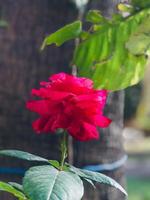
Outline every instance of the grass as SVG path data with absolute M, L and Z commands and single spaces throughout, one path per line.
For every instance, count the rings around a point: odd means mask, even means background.
M 132 178 L 128 178 L 127 180 L 128 196 L 129 194 L 128 200 L 150 200 L 150 178 L 149 180 L 147 179 Z

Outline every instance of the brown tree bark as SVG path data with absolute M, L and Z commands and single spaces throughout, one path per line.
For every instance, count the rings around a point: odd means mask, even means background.
M 42 80 L 47 80 L 50 74 L 60 71 L 64 71 L 68 70 L 69 63 L 72 56 L 72 44 L 75 42 L 68 43 L 59 48 L 54 47 L 48 48 L 43 52 L 39 50 L 44 37 L 66 24 L 73 21 L 77 16 L 77 11 L 74 6 L 67 0 L 60 1 L 56 0 L 12 0 L 5 0 L 7 1 L 0 0 L 1 18 L 5 19 L 8 23 L 8 28 L 0 28 L 0 149 L 17 149 L 26 151 L 52 159 L 59 159 L 58 138 L 57 136 L 49 135 L 37 135 L 32 131 L 31 123 L 36 116 L 25 109 L 25 103 L 30 97 L 30 92 L 32 88 L 39 87 L 39 82 Z M 0 167 L 23 168 L 27 168 L 33 164 L 12 158 L 4 158 L 4 157 L 0 159 Z M 21 176 L 13 174 L 4 174 L 0 174 L 0 180 L 17 181 L 21 182 Z M 13 197 L 8 197 L 8 194 L 0 194 L 0 199 L 16 199 Z
M 29 96 L 31 88 L 38 87 L 39 81 L 43 80 L 47 80 L 50 74 L 59 71 L 68 71 L 68 67 L 72 54 L 73 41 L 68 43 L 59 48 L 52 47 L 48 48 L 42 53 L 39 50 L 40 46 L 45 35 L 50 33 L 69 22 L 71 22 L 77 18 L 78 13 L 73 4 L 68 0 L 42 0 L 44 1 L 38 0 L 6 0 L 4 1 L 0 0 L 0 5 L 1 17 L 6 20 L 9 24 L 7 28 L 0 28 L 0 149 L 18 149 L 26 151 L 53 159 L 59 158 L 58 140 L 57 136 L 47 135 L 35 135 L 31 127 L 31 122 L 36 117 L 25 109 L 25 103 Z M 110 162 L 119 158 L 123 155 L 121 133 L 123 113 L 123 94 L 118 92 L 118 93 L 111 94 L 107 111 L 114 122 L 109 129 L 104 132 L 101 131 L 101 135 L 100 140 L 85 144 L 76 143 L 74 147 L 77 148 L 74 160 L 76 165 L 82 166 L 87 164 L 96 163 Z M 111 192 L 111 190 L 104 187 L 100 187 L 100 193 L 99 190 L 91 190 L 91 194 L 87 191 L 84 199 L 100 199 L 105 200 L 110 199 L 112 200 L 121 199 L 121 196 L 116 196 L 116 192 Z M 32 164 L 23 161 L 7 158 L 0 158 L 0 167 L 15 167 L 28 168 Z M 112 2 L 113 2 L 113 8 L 117 1 L 104 1 L 94 0 L 89 3 L 88 8 L 93 8 L 95 5 L 97 9 L 102 9 L 106 13 L 108 8 L 112 9 Z M 22 177 L 14 174 L 10 175 L 0 174 L 0 180 L 16 181 L 20 181 Z M 122 170 L 117 170 L 110 175 L 122 181 Z M 0 194 L 1 199 L 15 199 L 8 195 L 4 194 Z M 94 154 L 90 156 L 92 151 Z
M 109 128 L 100 130 L 100 137 L 99 141 L 94 141 L 86 143 L 76 142 L 74 143 L 76 149 L 74 157 L 75 163 L 77 165 L 80 167 L 84 167 L 88 165 L 96 165 L 105 163 L 110 164 L 115 162 L 119 160 L 124 157 L 123 142 L 122 134 L 123 122 L 124 100 L 124 91 L 110 93 L 105 111 L 106 116 L 112 119 L 112 123 Z M 84 198 L 84 200 L 124 200 L 125 196 L 120 193 L 121 192 L 104 185 L 97 185 L 97 190 L 94 189 L 87 184 L 86 183 L 86 188 Z M 105 16 L 110 17 L 113 12 L 116 11 L 116 5 L 121 1 L 115 0 L 109 0 L 103 1 L 95 0 L 91 0 L 88 5 L 88 9 L 100 9 Z M 116 169 L 108 172 L 106 171 L 102 172 L 113 178 L 117 181 L 123 186 L 125 186 L 124 172 L 124 168 L 123 166 Z

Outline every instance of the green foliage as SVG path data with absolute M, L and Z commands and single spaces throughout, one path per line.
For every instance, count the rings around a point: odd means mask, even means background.
M 50 45 L 54 43 L 58 46 L 62 45 L 65 42 L 69 40 L 74 39 L 78 37 L 79 37 L 80 34 L 82 30 L 81 23 L 80 21 L 76 21 L 76 22 L 69 24 L 60 29 L 54 33 L 46 37 L 42 45 L 41 50 L 42 50 L 46 47 L 44 46 Z
M 47 162 L 49 163 L 50 162 L 46 159 L 39 156 L 34 155 L 27 152 L 16 150 L 0 150 L 0 155 L 11 156 L 9 157 L 14 157 L 25 160 L 32 161 Z
M 46 165 L 44 166 L 32 167 L 27 171 L 23 180 L 23 187 L 25 192 L 30 199 L 35 200 L 63 200 L 79 200 L 82 198 L 83 194 L 83 189 L 84 191 L 82 180 L 75 174 L 70 172 L 60 171 L 55 168 L 51 166 Z
M 116 181 L 109 177 L 103 174 L 99 173 L 86 170 L 81 170 L 83 169 L 76 168 L 72 166 L 70 166 L 70 170 L 75 173 L 81 177 L 86 180 L 94 181 L 99 183 L 106 184 L 110 186 L 114 187 L 118 189 L 123 193 L 126 195 L 127 195 L 126 191 L 123 189 L 121 185 L 116 182 Z
M 130 37 L 127 43 L 126 42 L 126 46 L 131 53 L 135 55 L 139 55 L 146 54 L 150 48 L 150 17 L 149 15 L 137 29 Z
M 15 182 L 9 182 L 8 184 L 15 188 L 16 189 L 24 193 L 23 188 L 23 186 Z
M 13 195 L 19 199 L 20 200 L 27 200 L 26 196 L 20 191 L 18 190 L 10 184 L 3 182 L 0 181 L 0 191 L 4 191 L 9 193 Z
M 125 45 L 129 38 L 135 31 L 145 20 L 150 14 L 150 9 L 144 10 L 130 17 L 113 22 L 110 21 L 106 24 L 101 25 L 99 30 L 93 33 L 85 40 L 79 44 L 75 51 L 74 55 L 73 62 L 78 68 L 80 76 L 84 76 L 93 79 L 96 88 L 104 88 L 110 90 L 117 90 L 122 89 L 135 84 L 142 78 L 144 73 L 145 67 L 147 61 L 144 55 L 136 56 L 129 52 Z
M 0 182 L 0 190 L 8 192 L 19 198 L 19 200 L 31 199 L 32 200 L 56 200 L 56 198 L 59 200 L 79 200 L 82 198 L 84 189 L 83 184 L 81 178 L 90 183 L 95 188 L 93 181 L 109 185 L 114 187 L 118 189 L 125 194 L 126 194 L 125 190 L 114 180 L 102 174 L 76 168 L 67 164 L 67 163 L 62 166 L 58 161 L 54 160 L 48 160 L 44 158 L 25 152 L 16 150 L 1 150 L 0 155 L 4 155 L 14 157 L 31 161 L 38 161 L 47 162 L 47 165 L 32 167 L 26 172 L 23 181 L 23 186 L 19 184 L 14 182 L 6 183 Z
M 135 8 L 132 6 L 128 4 L 120 3 L 117 5 L 118 10 L 122 12 L 126 12 L 131 13 L 135 11 Z
M 99 10 L 91 10 L 87 13 L 86 17 L 86 21 L 96 24 L 99 23 L 107 21 L 106 20 L 101 14 Z
M 141 8 L 145 8 L 150 7 L 150 0 L 132 0 L 132 4 L 137 7 L 143 9 Z
M 60 163 L 56 160 L 49 160 L 49 163 L 54 167 L 58 169 L 60 168 Z
M 150 27 L 149 23 L 150 15 L 150 8 L 144 9 L 147 6 L 150 6 L 148 1 L 132 0 L 133 4 L 136 6 L 135 9 L 133 6 L 120 4 L 121 10 L 125 11 L 129 11 L 133 14 L 131 16 L 124 18 L 119 14 L 114 14 L 111 20 L 104 18 L 99 11 L 95 10 L 90 10 L 86 16 L 86 20 L 93 23 L 93 24 L 88 31 L 81 31 L 81 26 L 77 29 L 77 33 L 74 38 L 79 37 L 80 41 L 79 45 L 75 48 L 72 64 L 77 66 L 79 76 L 83 76 L 91 78 L 94 82 L 95 88 L 102 88 L 110 90 L 116 90 L 123 89 L 127 87 L 138 83 L 143 77 L 145 69 L 147 62 L 146 54 L 149 49 L 149 43 Z M 73 38 L 65 34 L 65 40 L 62 33 L 62 40 L 60 43 L 60 32 L 64 29 L 70 33 L 68 25 L 47 37 L 44 41 L 43 46 L 48 45 L 55 42 L 57 45 L 61 45 L 64 42 Z M 143 9 L 139 9 L 137 6 L 141 6 Z M 74 26 L 73 33 L 76 29 Z M 48 42 L 48 38 L 50 38 L 50 42 Z M 68 27 L 68 30 L 65 28 Z

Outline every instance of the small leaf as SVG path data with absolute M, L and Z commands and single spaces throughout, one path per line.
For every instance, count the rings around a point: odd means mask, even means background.
M 132 13 L 134 11 L 134 7 L 128 4 L 123 3 L 119 3 L 117 6 L 117 7 L 119 11 Z
M 96 24 L 99 23 L 107 21 L 106 20 L 101 14 L 99 10 L 91 10 L 87 13 L 86 17 L 86 21 Z
M 82 26 L 81 21 L 77 21 L 73 23 L 67 25 L 55 32 L 51 34 L 45 38 L 43 43 L 41 47 L 41 51 L 42 50 L 46 47 L 44 46 L 50 45 L 54 43 L 58 46 L 62 45 L 65 42 L 69 40 L 74 39 L 78 37 L 79 37 L 80 34 L 82 30 Z
M 116 182 L 116 181 L 109 177 L 103 174 L 99 173 L 86 170 L 84 170 L 71 166 L 70 165 L 70 170 L 78 175 L 83 178 L 87 180 L 87 179 L 100 183 L 106 184 L 110 186 L 114 187 L 118 189 L 123 193 L 126 195 L 127 195 L 126 191 L 123 189 L 121 185 Z
M 14 157 L 25 160 L 32 161 L 46 162 L 50 163 L 49 162 L 47 159 L 31 154 L 30 153 L 18 150 L 0 150 L 0 155 L 8 156 L 13 157 Z
M 25 192 L 30 199 L 35 200 L 79 200 L 82 198 L 83 194 L 83 183 L 79 176 L 71 172 L 60 171 L 53 167 L 48 165 L 44 165 L 46 166 L 38 166 L 30 168 L 26 173 L 24 178 L 23 181 L 23 187 Z
M 10 193 L 16 197 L 20 199 L 26 199 L 25 195 L 21 192 L 14 188 L 14 187 L 7 183 L 3 182 L 0 181 L 0 191 L 4 191 Z
M 49 160 L 49 163 L 54 167 L 58 169 L 59 169 L 60 165 L 60 163 L 56 160 Z

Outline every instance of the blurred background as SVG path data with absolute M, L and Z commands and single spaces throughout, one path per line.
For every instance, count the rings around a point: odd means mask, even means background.
M 129 195 L 129 199 L 134 200 L 146 200 L 150 199 L 150 189 L 149 191 L 150 183 L 150 87 L 149 78 L 150 66 L 148 66 L 145 75 L 144 81 L 133 87 L 126 89 L 125 94 L 125 108 L 124 112 L 125 126 L 123 130 L 124 144 L 125 149 L 128 155 L 128 158 L 126 166 L 127 184 Z
M 100 9 L 103 14 L 109 17 L 116 9 L 116 4 L 120 2 L 119 0 L 60 0 L 20 0 L 0 0 L 0 149 L 16 149 L 26 151 L 52 159 L 59 159 L 59 151 L 58 147 L 59 139 L 56 135 L 37 135 L 32 131 L 31 123 L 36 116 L 25 109 L 25 103 L 30 97 L 31 88 L 38 87 L 39 81 L 48 79 L 51 74 L 62 71 L 71 72 L 71 69 L 68 67 L 72 57 L 74 45 L 73 41 L 65 44 L 58 48 L 54 46 L 47 48 L 42 52 L 39 50 L 44 37 L 53 32 L 64 25 L 84 16 L 84 12 L 90 9 Z M 128 200 L 150 200 L 150 101 L 150 83 L 149 76 L 150 68 L 148 65 L 144 80 L 137 85 L 122 91 L 110 93 L 105 111 L 106 115 L 113 120 L 111 126 L 105 130 L 100 130 L 100 137 L 99 141 L 88 142 L 85 144 L 68 139 L 69 145 L 69 161 L 76 166 L 99 171 L 112 177 L 125 187 L 126 187 L 129 194 Z M 25 170 L 38 163 L 30 163 L 12 158 L 0 157 L 0 180 L 7 181 L 15 181 L 20 182 Z M 126 198 L 120 192 L 102 185 L 98 187 L 98 191 L 86 185 L 87 189 L 85 193 L 84 200 L 123 200 Z M 15 198 L 1 191 L 0 198 L 4 200 L 12 200 Z

